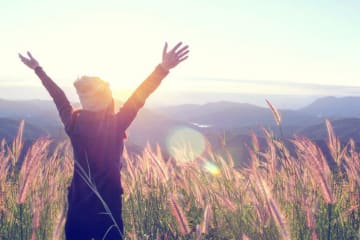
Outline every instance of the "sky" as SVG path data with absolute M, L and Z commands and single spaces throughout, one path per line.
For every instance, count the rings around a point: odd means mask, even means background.
M 0 0 L 0 28 L 2 33 L 0 43 L 0 94 L 6 98 L 48 98 L 47 94 L 34 74 L 19 61 L 16 53 L 30 50 L 46 71 L 66 92 L 73 101 L 76 97 L 72 84 L 77 77 L 84 75 L 99 76 L 110 83 L 115 97 L 125 100 L 136 87 L 161 61 L 161 53 L 165 40 L 172 46 L 181 40 L 190 46 L 190 58 L 171 71 L 152 98 L 156 101 L 162 103 L 174 101 L 181 103 L 235 99 L 239 96 L 266 95 L 310 96 L 321 95 L 360 95 L 360 2 L 355 0 L 338 1 L 328 0 L 281 1 L 203 0 L 162 1 L 82 0 L 73 1 L 35 0 Z

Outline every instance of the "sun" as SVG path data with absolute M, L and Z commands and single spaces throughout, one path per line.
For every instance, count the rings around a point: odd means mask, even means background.
M 121 102 L 119 103 L 124 103 L 131 95 L 133 91 L 130 89 L 122 89 L 114 88 L 116 89 L 112 89 L 112 93 L 113 97 L 115 100 Z

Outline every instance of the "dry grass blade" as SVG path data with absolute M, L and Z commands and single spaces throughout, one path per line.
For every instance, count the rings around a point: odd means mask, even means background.
M 341 160 L 342 156 L 345 152 L 343 151 L 341 154 L 341 149 L 340 142 L 337 136 L 336 136 L 333 128 L 332 125 L 329 120 L 327 120 L 325 121 L 326 125 L 328 134 L 328 144 L 327 142 L 328 147 L 333 159 L 334 159 L 338 166 L 342 165 L 341 164 Z
M 273 199 L 270 199 L 268 202 L 273 218 L 279 227 L 282 238 L 283 239 L 287 240 L 290 239 L 290 235 L 288 231 L 288 227 L 284 217 L 276 203 Z
M 56 240 L 60 239 L 62 234 L 64 225 L 65 225 L 66 215 L 65 207 L 64 206 L 57 216 L 55 224 L 55 227 L 53 231 L 52 240 Z
M 203 220 L 201 226 L 201 232 L 204 234 L 206 234 L 208 231 L 209 224 L 211 219 L 211 205 L 208 203 L 205 208 L 204 213 Z
M 252 145 L 254 150 L 256 153 L 260 150 L 260 146 L 259 141 L 257 136 L 253 130 L 252 129 L 250 133 L 251 135 L 252 141 Z
M 275 200 L 273 199 L 270 187 L 268 185 L 259 174 L 254 173 L 255 179 L 256 184 L 258 188 L 263 195 L 266 201 L 267 205 L 274 220 L 278 226 L 279 228 L 282 239 L 290 239 L 290 235 L 288 229 L 287 223 L 285 219 L 286 219 L 280 210 Z
M 320 189 L 324 198 L 325 202 L 332 205 L 335 201 L 334 195 L 329 183 L 329 180 L 331 172 L 327 162 L 320 148 L 313 143 L 308 139 L 304 137 L 297 137 L 294 143 L 297 149 L 299 158 L 305 161 L 306 165 L 309 170 L 311 174 L 313 179 L 320 185 Z
M 23 119 L 20 123 L 19 127 L 18 132 L 13 142 L 12 147 L 12 152 L 14 155 L 14 161 L 16 161 L 18 160 L 21 153 L 21 150 L 23 146 L 23 136 L 24 124 L 25 124 Z
M 48 146 L 51 143 L 47 140 L 39 139 L 31 146 L 26 155 L 20 172 L 20 189 L 18 194 L 17 203 L 24 203 L 31 184 L 33 181 L 37 180 L 37 174 L 41 169 L 41 161 L 46 155 Z
M 268 105 L 273 114 L 275 121 L 278 126 L 281 124 L 281 116 L 279 112 L 276 107 L 272 105 L 274 104 L 271 104 L 267 99 L 266 102 Z
M 174 196 L 171 196 L 169 199 L 169 204 L 171 212 L 175 219 L 177 223 L 178 229 L 182 234 L 187 234 L 191 232 L 188 221 L 183 210 L 179 204 L 178 203 Z

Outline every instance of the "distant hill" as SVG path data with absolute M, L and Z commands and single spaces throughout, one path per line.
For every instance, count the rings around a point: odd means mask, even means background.
M 346 143 L 351 137 L 355 142 L 360 143 L 360 118 L 349 118 L 345 119 L 342 119 L 330 121 L 336 134 L 339 137 L 340 141 Z M 323 123 L 309 127 L 304 129 L 297 134 L 302 135 L 304 135 L 312 139 L 316 140 L 327 139 L 328 135 L 325 123 L 323 121 Z
M 4 139 L 5 138 L 7 142 L 12 142 L 18 131 L 20 124 L 20 120 L 16 120 L 5 118 L 0 118 L 0 139 Z M 40 128 L 29 123 L 25 123 L 25 125 L 23 135 L 23 139 L 31 141 L 44 136 L 48 135 L 46 131 Z
M 248 135 L 239 134 L 239 135 L 227 137 L 225 136 L 224 142 L 221 141 L 222 137 L 218 136 L 218 138 L 212 141 L 212 148 L 214 152 L 223 156 L 226 160 L 227 156 L 226 152 L 230 153 L 236 166 L 249 166 L 251 163 L 250 158 L 249 149 L 253 149 L 252 138 Z M 264 149 L 266 145 L 265 139 L 260 136 L 258 138 L 259 144 L 261 149 Z
M 141 110 L 136 118 L 127 131 L 129 136 L 129 140 L 134 143 L 141 146 L 145 146 L 149 141 L 152 145 L 159 144 L 162 146 L 165 146 L 167 138 L 172 130 L 179 127 L 186 127 L 195 129 L 200 130 L 195 126 L 184 121 L 176 120 L 164 115 L 150 110 L 145 108 Z
M 209 103 L 204 105 L 184 105 L 157 109 L 158 111 L 171 118 L 205 125 L 209 125 L 216 128 L 227 129 L 240 128 L 246 126 L 274 126 L 275 123 L 273 115 L 269 108 L 265 108 L 245 103 L 223 102 L 217 102 L 213 103 Z M 319 119 L 314 116 L 293 110 L 279 110 L 282 116 L 282 126 L 296 126 L 301 127 L 308 126 L 319 123 Z
M 20 120 L 24 119 L 26 124 L 25 130 L 27 131 L 27 136 L 43 136 L 47 135 L 55 138 L 62 139 L 66 138 L 65 132 L 53 101 L 33 100 L 12 101 L 0 99 L 0 117 L 8 120 L 9 121 L 0 122 L 0 138 L 4 137 L 12 139 L 15 134 L 19 124 Z M 143 147 L 148 142 L 164 144 L 169 131 L 177 126 L 184 126 L 197 128 L 183 121 L 174 120 L 168 117 L 145 108 L 140 110 L 136 119 L 128 130 L 129 140 L 128 145 L 135 149 L 137 144 L 138 145 Z M 117 101 L 115 105 L 120 106 L 123 104 Z
M 55 106 L 52 101 L 38 100 L 32 100 L 12 101 L 0 99 L 0 117 L 5 118 L 16 120 L 25 120 L 26 124 L 30 124 L 39 128 L 46 132 L 47 135 L 58 138 L 63 139 L 65 136 L 64 131 L 62 126 Z
M 0 117 L 23 118 L 26 120 L 35 120 L 45 122 L 55 122 L 59 123 L 59 121 L 56 110 L 55 105 L 51 101 L 39 100 L 31 100 L 13 101 L 0 99 Z
M 252 138 L 248 135 L 240 135 L 242 134 L 228 138 L 225 142 L 226 144 L 225 148 L 219 141 L 213 142 L 212 148 L 217 154 L 221 154 L 226 159 L 227 156 L 226 151 L 229 152 L 236 166 L 240 167 L 243 166 L 250 166 L 251 162 L 251 158 L 249 153 L 249 149 L 253 149 L 253 143 Z M 329 150 L 327 144 L 327 136 L 324 135 L 322 139 L 312 139 L 313 142 L 320 148 L 332 169 L 336 164 L 332 158 Z M 267 152 L 267 144 L 263 134 L 257 134 L 259 146 L 261 152 Z M 295 149 L 293 143 L 289 140 L 292 138 L 287 138 L 283 140 L 286 147 L 289 151 L 291 155 L 296 156 Z M 343 145 L 347 143 L 349 139 L 347 139 L 344 142 L 340 137 L 341 144 Z
M 210 137 L 211 142 L 217 143 L 211 136 L 224 132 L 231 133 L 231 137 L 249 135 L 249 128 L 260 134 L 259 126 L 270 128 L 279 136 L 279 129 L 276 125 L 272 113 L 269 108 L 243 103 L 221 101 L 202 105 L 190 104 L 152 109 L 143 108 L 128 130 L 129 140 L 128 145 L 143 147 L 148 142 L 164 146 L 169 133 L 174 129 L 180 127 L 189 127 L 197 130 Z M 298 110 L 279 109 L 282 119 L 283 137 L 290 137 L 295 133 L 318 139 L 326 139 L 327 135 L 324 123 L 325 118 L 332 120 L 336 131 L 342 139 L 346 139 L 350 136 L 360 142 L 360 138 L 356 135 L 359 123 L 355 116 L 360 115 L 360 97 L 349 97 L 343 98 L 326 97 L 317 100 L 305 108 Z M 40 100 L 14 101 L 0 100 L 0 118 L 7 119 L 0 123 L 0 131 L 3 137 L 10 138 L 15 134 L 20 119 L 25 119 L 28 137 L 47 135 L 59 139 L 65 139 L 66 135 L 53 102 Z M 340 116 L 350 117 L 353 119 L 344 119 Z M 343 119 L 337 123 L 333 121 L 337 119 Z M 194 123 L 199 124 L 195 127 Z
M 306 107 L 299 110 L 299 112 L 323 118 L 360 118 L 360 97 L 324 97 L 316 100 L 312 103 Z

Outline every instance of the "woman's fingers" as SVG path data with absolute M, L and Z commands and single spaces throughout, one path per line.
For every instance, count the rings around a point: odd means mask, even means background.
M 168 46 L 166 42 L 163 51 L 163 59 L 162 64 L 164 67 L 164 68 L 169 70 L 169 69 L 173 68 L 179 64 L 181 62 L 188 58 L 189 48 L 188 44 L 184 46 L 182 42 L 178 42 L 169 52 L 167 52 L 167 48 Z
M 28 59 L 19 53 L 19 56 L 22 62 L 27 63 L 28 61 Z
M 182 53 L 177 55 L 177 56 L 179 59 L 188 54 L 189 52 L 189 50 L 187 50 L 183 52 Z
M 162 57 L 164 58 L 166 56 L 167 52 L 168 43 L 166 41 L 163 49 L 163 56 Z
M 28 58 L 19 53 L 19 56 L 21 60 L 25 61 L 29 61 L 32 60 Z M 29 57 L 30 57 L 30 56 L 29 55 Z
M 23 55 L 19 53 L 20 54 L 18 54 L 21 61 L 30 68 L 33 69 L 34 69 L 39 66 L 39 64 L 33 57 L 30 52 L 27 52 L 28 58 L 23 56 Z
M 169 52 L 175 52 L 182 44 L 182 42 L 180 42 Z
M 187 59 L 188 57 L 189 56 L 185 56 L 183 57 L 178 59 L 178 63 L 179 63 Z
M 34 59 L 30 52 L 28 50 L 27 53 L 30 59 Z
M 176 55 L 180 55 L 180 54 L 188 49 L 188 45 L 187 45 L 183 47 L 175 53 Z

